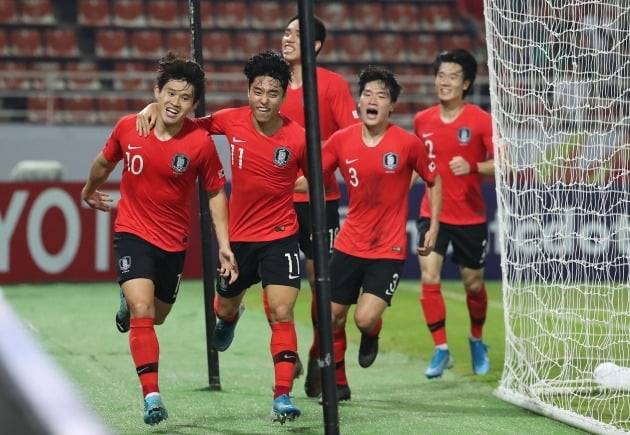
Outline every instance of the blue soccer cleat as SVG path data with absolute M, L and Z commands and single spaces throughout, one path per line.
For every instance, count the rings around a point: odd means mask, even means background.
M 217 319 L 217 321 L 214 332 L 214 342 L 215 348 L 219 351 L 223 352 L 229 348 L 232 342 L 234 337 L 234 333 L 237 323 L 245 309 L 245 305 L 240 304 L 238 311 L 238 316 L 235 322 L 231 323 L 227 323 L 220 319 Z
M 128 332 L 130 328 L 130 314 L 124 294 L 121 288 L 120 290 L 120 304 L 119 309 L 115 316 L 115 321 L 117 329 L 122 333 Z
M 274 400 L 271 413 L 272 422 L 279 422 L 283 425 L 287 420 L 290 421 L 294 420 L 301 415 L 301 411 L 296 406 L 292 404 L 290 397 L 286 394 L 284 394 L 279 396 Z
M 476 375 L 485 375 L 489 372 L 490 368 L 490 363 L 487 351 L 487 347 L 481 339 L 476 340 L 469 337 L 469 341 L 470 345 L 473 373 Z
M 450 355 L 450 351 L 447 349 L 436 349 L 431 361 L 429 368 L 424 372 L 425 376 L 429 379 L 441 377 L 445 369 L 449 369 L 453 367 L 453 361 Z
M 168 419 L 168 413 L 162 401 L 159 393 L 149 393 L 144 399 L 144 422 L 149 425 L 154 425 L 158 424 L 162 421 Z

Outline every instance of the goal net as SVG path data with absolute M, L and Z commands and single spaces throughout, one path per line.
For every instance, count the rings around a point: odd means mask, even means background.
M 506 338 L 505 365 L 496 395 L 510 402 L 594 433 L 630 432 L 630 0 L 485 0 L 487 45 L 495 145 L 496 176 L 501 247 Z

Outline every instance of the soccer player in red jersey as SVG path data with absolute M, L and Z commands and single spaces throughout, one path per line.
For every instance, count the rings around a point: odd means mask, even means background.
M 196 106 L 204 90 L 204 72 L 197 63 L 176 57 L 170 53 L 160 60 L 154 95 L 157 101 L 156 124 L 152 134 L 145 138 L 139 137 L 135 129 L 136 115 L 128 115 L 118 121 L 104 147 L 93 162 L 88 179 L 81 193 L 82 198 L 91 208 L 109 212 L 112 199 L 105 193 L 98 190 L 121 159 L 125 163 L 120 186 L 121 194 L 114 229 L 114 242 L 118 279 L 124 294 L 122 301 L 130 323 L 129 346 L 144 396 L 144 422 L 153 426 L 169 417 L 161 398 L 158 382 L 159 345 L 154 326 L 164 322 L 177 298 L 190 230 L 190 212 L 199 176 L 209 196 L 209 203 L 219 248 L 220 267 L 219 274 L 228 281 L 235 282 L 238 276 L 235 258 L 229 244 L 227 199 L 224 189 L 224 172 L 213 141 L 204 130 L 197 127 L 187 116 Z
M 347 83 L 341 75 L 322 67 L 316 67 L 319 115 L 320 139 L 324 142 L 336 131 L 359 121 L 355 103 Z M 317 397 L 321 392 L 321 377 L 318 363 L 317 316 L 315 286 L 315 278 L 308 193 L 296 192 L 293 197 L 299 223 L 299 246 L 305 257 L 306 274 L 311 290 L 311 317 L 313 328 L 313 337 L 310 349 L 305 384 L 305 392 L 308 397 Z M 291 81 L 287 90 L 287 95 L 280 112 L 305 128 L 305 120 L 299 22 L 298 16 L 294 16 L 287 22 L 282 39 L 282 54 L 291 66 Z M 338 209 L 340 193 L 335 174 L 331 174 L 324 182 L 327 229 L 330 249 L 339 230 L 340 221 Z M 314 16 L 314 34 L 316 55 L 320 52 L 326 39 L 326 29 L 324 23 Z M 301 374 L 301 367 L 297 367 L 295 377 Z
M 333 134 L 322 149 L 323 172 L 330 174 L 338 168 L 346 182 L 349 197 L 348 214 L 335 242 L 330 264 L 333 335 L 338 400 L 349 400 L 351 395 L 345 369 L 346 336 L 345 331 L 346 318 L 351 305 L 356 304 L 354 320 L 362 334 L 358 360 L 361 367 L 369 367 L 375 360 L 378 350 L 378 338 L 382 325 L 382 314 L 390 303 L 398 284 L 407 253 L 408 189 L 414 171 L 426 181 L 430 202 L 430 225 L 416 251 L 420 255 L 428 255 L 433 248 L 438 231 L 442 183 L 434 164 L 416 136 L 388 122 L 402 88 L 391 71 L 378 67 L 366 67 L 359 76 L 359 111 L 362 123 L 350 126 Z
M 464 102 L 464 98 L 471 89 L 477 73 L 477 62 L 471 54 L 464 50 L 453 50 L 440 53 L 435 60 L 435 86 L 440 103 L 416 114 L 414 118 L 414 131 L 422 141 L 429 154 L 436 162 L 444 183 L 443 208 L 440 218 L 440 227 L 434 251 L 427 256 L 419 256 L 421 272 L 421 306 L 436 348 L 430 366 L 425 372 L 427 379 L 441 376 L 445 368 L 452 367 L 452 358 L 448 349 L 446 331 L 446 309 L 441 291 L 440 274 L 449 243 L 453 248 L 453 259 L 459 266 L 465 290 L 471 325 L 469 341 L 471 349 L 473 372 L 479 375 L 488 373 L 490 366 L 486 346 L 482 340 L 482 332 L 487 310 L 487 297 L 483 276 L 488 236 L 486 210 L 480 187 L 482 175 L 493 175 L 494 167 L 491 116 L 478 106 Z M 426 196 L 421 205 L 418 223 L 418 234 L 421 240 L 428 223 L 426 218 L 430 216 L 429 200 Z
M 282 422 L 300 417 L 300 409 L 292 403 L 288 393 L 292 390 L 294 368 L 297 360 L 297 337 L 294 324 L 293 311 L 301 284 L 299 253 L 297 238 L 298 222 L 292 198 L 295 182 L 299 170 L 306 170 L 306 149 L 304 128 L 279 113 L 291 75 L 289 65 L 278 52 L 269 49 L 250 58 L 243 69 L 248 81 L 249 106 L 219 110 L 211 115 L 193 121 L 212 134 L 225 135 L 230 145 L 232 181 L 229 208 L 229 236 L 239 269 L 238 280 L 229 283 L 223 276 L 218 279 L 215 301 L 215 311 L 218 319 L 214 339 L 216 349 L 226 351 L 233 340 L 235 327 L 242 311 L 241 302 L 247 289 L 260 281 L 268 301 L 271 332 L 270 348 L 274 366 L 275 379 L 272 419 Z M 139 116 L 140 133 L 145 135 L 151 125 L 153 105 L 149 105 Z

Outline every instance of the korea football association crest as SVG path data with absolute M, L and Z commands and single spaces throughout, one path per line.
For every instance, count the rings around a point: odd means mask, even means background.
M 119 269 L 121 273 L 128 273 L 131 267 L 131 257 L 129 256 L 124 256 L 119 259 L 118 263 Z
M 283 167 L 287 165 L 289 161 L 290 157 L 290 150 L 287 148 L 282 146 L 275 149 L 274 154 L 273 160 L 274 164 L 278 167 Z
M 383 155 L 383 165 L 386 171 L 386 172 L 390 172 L 394 171 L 398 167 L 399 159 L 398 155 L 396 153 L 392 152 L 388 152 Z
M 461 127 L 458 131 L 458 140 L 459 144 L 463 146 L 467 146 L 471 138 L 471 129 L 467 127 Z
M 172 163 L 172 169 L 177 173 L 182 173 L 186 171 L 189 167 L 190 163 L 190 161 L 189 157 L 184 154 L 176 154 L 173 156 Z

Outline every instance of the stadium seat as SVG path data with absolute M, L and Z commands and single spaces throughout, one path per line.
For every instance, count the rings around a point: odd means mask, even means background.
M 336 45 L 335 36 L 328 33 L 326 39 L 322 48 L 317 56 L 317 62 L 330 63 L 338 61 L 338 54 L 336 49 Z
M 239 102 L 237 102 L 228 96 L 229 97 L 216 97 L 209 99 L 205 100 L 205 109 L 207 116 L 219 110 L 227 108 L 237 107 L 244 106 Z
M 158 30 L 138 30 L 130 30 L 130 46 L 131 54 L 134 58 L 145 59 L 157 59 L 165 54 L 162 31 Z
M 97 107 L 96 107 L 93 96 L 83 96 L 79 95 L 77 96 L 66 96 L 61 99 L 62 118 L 63 122 L 71 124 L 96 123 L 98 119 Z
M 370 30 L 379 30 L 383 28 L 385 24 L 383 6 L 377 2 L 362 2 L 358 3 L 352 3 L 352 10 L 353 28 L 361 31 Z
M 220 65 L 217 72 L 221 75 L 215 74 L 215 81 L 223 92 L 232 92 L 247 96 L 246 95 L 248 85 L 247 80 L 243 73 L 243 65 L 241 61 L 239 64 L 228 64 Z
M 409 62 L 427 63 L 433 62 L 440 49 L 437 35 L 432 33 L 414 33 L 407 36 L 407 50 L 408 58 Z
M 423 6 L 420 12 L 420 16 L 426 17 L 428 28 L 429 30 L 444 31 L 453 30 L 454 26 L 453 11 L 452 13 L 453 6 L 446 4 L 428 4 Z
M 214 4 L 214 14 L 216 26 L 222 28 L 248 28 L 249 26 L 247 10 L 247 4 L 241 0 L 237 0 L 235 1 L 219 1 Z
M 62 27 L 64 28 L 45 29 L 45 39 L 46 43 L 45 50 L 46 55 L 50 57 L 76 57 L 80 54 L 75 31 L 70 28 Z
M 374 60 L 382 62 L 387 62 L 391 63 L 404 62 L 407 60 L 406 53 L 406 43 L 402 33 L 383 33 L 381 34 L 374 34 L 372 37 L 372 43 L 374 56 Z
M 289 17 L 284 18 L 283 5 L 276 1 L 258 1 L 250 3 L 251 25 L 253 28 L 260 29 L 268 29 L 277 31 L 283 29 L 285 22 Z
M 190 31 L 184 30 L 167 30 L 165 33 L 165 50 L 163 51 L 169 50 L 175 53 L 189 57 L 191 53 L 191 35 Z
M 200 0 L 199 4 L 200 8 L 201 24 L 203 30 L 212 29 L 215 27 L 215 19 L 214 15 L 216 11 L 211 0 Z M 179 3 L 180 7 L 180 14 L 183 20 L 183 25 L 190 28 L 190 19 L 189 2 L 181 1 L 177 3 Z
M 17 0 L 0 0 L 0 23 L 5 24 L 16 24 L 20 22 L 19 12 L 17 6 Z
M 96 107 L 99 123 L 114 125 L 121 117 L 133 112 L 131 111 L 128 100 L 126 97 L 121 97 L 109 95 L 107 96 L 100 96 L 96 98 Z M 137 111 L 140 109 L 133 108 Z
M 328 29 L 333 29 L 337 30 L 350 29 L 352 25 L 352 20 L 349 6 L 341 2 L 327 2 L 325 3 L 315 3 L 314 8 L 315 14 L 323 21 Z
M 44 51 L 41 32 L 37 29 L 33 28 L 16 28 L 11 30 L 10 31 L 10 38 L 13 55 L 19 57 L 35 57 L 42 56 Z
M 77 9 L 77 23 L 83 26 L 107 26 L 111 24 L 111 19 L 110 8 L 108 0 L 78 0 Z
M 350 33 L 346 34 L 336 36 L 338 58 L 340 62 L 368 62 L 372 60 L 372 52 L 368 35 L 365 33 Z
M 11 50 L 8 32 L 5 28 L 1 28 L 0 31 L 0 56 L 7 56 L 11 54 Z
M 472 38 L 467 34 L 449 34 L 448 37 L 442 37 L 440 43 L 441 49 L 444 50 L 459 49 L 463 49 L 472 52 L 474 49 L 474 42 Z
M 97 90 L 101 89 L 101 84 L 98 78 L 98 72 L 96 64 L 94 62 L 86 61 L 81 61 L 77 62 L 68 62 L 65 66 L 67 85 L 68 89 L 77 90 Z
M 123 27 L 143 27 L 146 25 L 146 21 L 144 9 L 144 5 L 142 0 L 117 0 L 112 2 L 112 20 L 113 24 Z
M 21 0 L 19 3 L 22 23 L 29 24 L 55 24 L 55 17 L 53 13 L 52 0 Z
M 234 55 L 232 35 L 228 31 L 224 31 L 216 30 L 218 31 L 204 32 L 202 36 L 202 41 L 204 57 L 212 61 L 231 60 L 235 59 Z
M 120 29 L 98 29 L 95 34 L 95 52 L 97 56 L 107 58 L 126 58 L 129 54 L 127 31 Z
M 152 0 L 147 5 L 147 19 L 149 26 L 160 27 L 181 27 L 185 24 L 181 13 L 181 9 L 178 4 L 178 0 Z
M 27 66 L 25 62 L 19 61 L 2 61 L 0 64 L 0 89 L 15 90 L 20 90 L 27 89 L 31 86 L 26 76 Z
M 27 109 L 27 118 L 29 122 L 36 123 L 52 123 L 61 121 L 62 119 L 61 115 L 59 111 L 60 105 L 59 99 L 49 96 L 29 96 L 26 103 Z
M 66 83 L 64 79 L 64 76 L 61 65 L 59 61 L 35 61 L 30 64 L 30 68 L 34 74 L 31 84 L 32 89 L 51 92 L 50 91 L 62 90 L 66 88 Z
M 269 48 L 270 47 L 266 32 L 249 31 L 251 32 L 237 32 L 235 35 L 235 43 L 234 45 L 236 58 L 241 59 L 244 61 L 253 55 Z
M 385 5 L 386 27 L 391 30 L 398 32 L 402 30 L 412 31 L 421 29 L 420 24 L 421 22 L 418 16 L 418 9 L 415 4 L 407 3 L 389 3 Z
M 144 62 L 121 61 L 115 63 L 113 69 L 115 76 L 113 83 L 114 89 L 120 91 L 149 91 L 151 88 L 153 77 L 151 77 L 151 82 L 144 77 L 147 76 L 147 69 L 145 66 Z
M 433 77 L 432 72 L 427 68 L 422 68 L 417 65 L 412 66 L 397 66 L 394 70 L 399 81 L 403 88 L 403 93 L 407 95 L 420 94 L 425 95 L 431 91 L 427 88 L 423 79 L 426 77 Z

